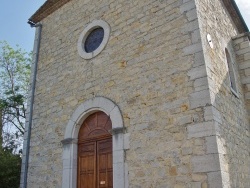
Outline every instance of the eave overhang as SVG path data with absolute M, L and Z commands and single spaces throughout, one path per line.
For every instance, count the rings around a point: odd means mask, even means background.
M 29 22 L 31 22 L 35 24 L 39 22 L 57 10 L 65 4 L 69 2 L 70 1 L 72 0 L 47 0 L 29 19 Z
M 222 0 L 229 13 L 231 16 L 232 20 L 237 28 L 239 33 L 242 33 L 249 32 L 249 30 L 241 14 L 237 5 L 234 0 Z
M 48 0 L 29 18 L 29 22 L 31 22 L 35 24 L 39 22 L 45 18 L 71 0 Z M 222 0 L 230 15 L 240 34 L 241 33 L 249 32 L 249 30 L 234 0 Z

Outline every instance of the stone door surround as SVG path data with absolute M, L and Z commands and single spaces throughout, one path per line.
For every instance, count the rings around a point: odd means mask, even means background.
M 63 169 L 62 184 L 62 188 L 76 188 L 77 184 L 77 161 L 78 133 L 81 126 L 84 120 L 90 115 L 98 111 L 101 111 L 105 113 L 110 117 L 112 124 L 112 131 L 111 129 L 113 144 L 113 188 L 123 188 L 127 187 L 127 176 L 125 172 L 124 151 L 124 129 L 122 116 L 118 106 L 112 101 L 104 97 L 95 97 L 86 101 L 77 107 L 67 124 L 65 132 L 64 139 L 61 141 L 63 145 Z

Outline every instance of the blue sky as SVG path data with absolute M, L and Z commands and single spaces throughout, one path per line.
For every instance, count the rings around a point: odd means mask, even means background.
M 0 0 L 0 22 L 1 26 L 0 29 L 0 40 L 6 40 L 13 48 L 17 44 L 22 48 L 27 51 L 31 51 L 33 48 L 33 44 L 34 38 L 35 28 L 31 28 L 27 23 L 28 19 L 46 0 Z M 245 20 L 245 21 L 250 29 L 250 0 L 235 0 L 238 5 Z
M 46 0 L 0 0 L 0 25 L 1 23 L 0 30 L 0 41 L 5 40 L 13 47 L 17 44 L 22 48 L 27 51 L 31 51 L 33 49 L 33 45 L 35 30 L 35 28 L 31 28 L 27 22 L 30 17 L 45 1 Z

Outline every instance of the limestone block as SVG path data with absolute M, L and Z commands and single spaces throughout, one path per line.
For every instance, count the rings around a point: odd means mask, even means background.
M 241 81 L 242 84 L 249 84 L 250 82 L 250 77 L 244 77 L 246 78 L 242 78 Z
M 216 133 L 216 129 L 213 121 L 209 121 L 209 122 L 200 123 L 192 125 L 189 125 L 187 129 L 188 133 L 188 139 L 193 138 L 205 137 L 214 135 L 218 134 Z
M 188 21 L 192 21 L 196 19 L 197 19 L 197 10 L 195 9 L 191 9 L 193 10 L 188 11 L 186 14 Z
M 194 60 L 193 68 L 194 67 L 198 67 L 202 65 L 205 65 L 204 54 L 202 52 L 199 52 L 194 54 L 195 55 Z
M 218 148 L 216 136 L 212 136 L 210 137 L 206 137 L 206 150 L 207 154 L 211 154 L 220 152 L 218 150 Z
M 245 74 L 246 76 L 250 76 L 250 68 L 249 68 L 245 70 Z
M 209 187 L 223 188 L 222 184 L 222 180 L 221 173 L 220 171 L 214 171 L 216 172 L 212 172 L 208 173 L 208 183 Z
M 124 151 L 122 150 L 115 150 L 117 151 L 113 151 L 113 160 L 117 162 L 115 163 L 123 163 L 124 161 Z
M 195 8 L 195 2 L 194 1 L 190 1 L 188 2 L 187 2 L 181 5 L 180 8 L 180 12 L 183 13 Z
M 243 37 L 239 37 L 241 38 L 233 39 L 234 44 L 236 45 L 241 43 L 244 42 L 244 38 Z
M 177 117 L 176 124 L 179 125 L 183 125 L 188 124 L 193 122 L 192 116 L 190 115 L 186 116 L 182 116 L 178 118 Z
M 126 133 L 125 135 L 124 133 L 124 149 L 126 150 L 130 148 L 130 133 Z
M 245 53 L 244 56 L 244 60 L 250 60 L 250 53 Z
M 188 70 L 188 75 L 190 78 L 190 80 L 194 80 L 199 78 L 203 78 L 206 77 L 206 70 L 205 66 L 199 66 L 194 68 L 192 68 L 189 72 Z
M 201 188 L 201 182 L 191 182 L 190 184 L 192 188 Z
M 250 46 L 250 45 L 249 41 L 245 41 L 241 43 L 240 44 L 240 49 L 249 48 Z
M 191 35 L 191 39 L 193 44 L 198 43 L 200 40 L 200 30 L 196 29 L 198 30 L 194 30 Z
M 196 92 L 208 89 L 208 81 L 206 77 L 202 77 L 204 78 L 199 78 L 195 80 L 194 85 L 195 90 Z
M 206 180 L 207 179 L 207 175 L 204 174 L 206 173 L 198 173 L 200 174 L 196 173 L 198 174 L 192 174 L 192 180 L 198 182 L 202 182 Z
M 246 48 L 239 50 L 235 53 L 238 55 L 240 55 L 245 54 L 250 52 L 250 48 Z
M 218 155 L 214 154 L 208 154 L 210 155 L 197 156 L 193 156 L 191 159 L 193 171 L 194 173 L 198 172 L 212 172 L 220 170 L 220 164 Z
M 201 188 L 208 188 L 207 182 L 203 182 Z
M 190 167 L 187 165 L 180 165 L 182 166 L 178 167 L 178 170 L 177 170 L 179 174 L 189 174 L 190 172 Z
M 183 51 L 184 55 L 188 55 L 196 53 L 202 51 L 202 47 L 201 43 L 195 43 L 197 44 L 193 44 L 184 48 Z
M 198 29 L 198 22 L 199 21 L 195 20 L 190 22 L 189 23 L 184 25 L 182 31 L 182 33 L 190 32 L 194 30 Z M 201 45 L 200 47 L 197 43 L 197 46 L 192 46 L 194 47 L 190 46 L 192 47 L 186 49 L 186 51 L 190 54 L 191 51 L 195 51 L 196 48 L 196 51 L 200 51 L 202 50 Z M 188 50 L 190 51 L 187 51 Z
M 211 104 L 210 95 L 209 91 L 207 90 L 202 90 L 204 91 L 200 91 L 190 94 L 189 98 L 190 104 L 190 108 L 193 109 L 198 107 L 202 107 L 207 105 L 210 104 Z
M 112 178 L 119 180 L 118 182 L 117 180 L 113 186 L 115 187 L 118 187 L 122 185 L 124 185 L 125 181 L 124 176 L 123 172 L 124 174 L 124 168 L 125 168 L 123 164 L 124 163 L 117 163 L 113 165 L 113 170 L 114 168 L 116 172 L 119 172 L 113 175 L 115 176 Z
M 250 68 L 250 58 L 249 58 L 249 60 L 247 60 L 242 63 L 239 64 L 239 68 L 240 70 L 244 70 L 248 68 Z M 250 57 L 250 56 L 249 56 Z
M 185 147 L 183 148 L 182 149 L 182 153 L 183 157 L 184 155 L 188 155 L 192 154 L 192 148 L 190 147 Z
M 176 184 L 175 183 L 174 188 L 185 188 L 185 185 L 183 184 Z
M 226 149 L 225 145 L 226 147 L 225 141 L 222 137 L 218 137 L 214 138 L 216 136 L 211 136 L 213 137 L 207 137 L 206 140 L 207 153 L 213 153 L 226 154 Z M 217 141 L 216 142 L 216 143 L 213 142 Z
M 218 123 L 222 123 L 222 120 L 220 112 L 214 107 L 212 106 L 208 106 L 204 108 L 205 110 L 204 116 L 205 120 L 205 121 L 214 120 L 218 122 Z

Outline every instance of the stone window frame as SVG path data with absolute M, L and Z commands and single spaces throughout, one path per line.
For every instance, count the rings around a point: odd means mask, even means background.
M 228 78 L 230 86 L 231 92 L 238 98 L 239 98 L 238 93 L 236 78 L 235 71 L 234 65 L 235 66 L 230 53 L 228 49 L 229 48 L 225 48 L 226 62 L 228 74 Z
M 85 28 L 80 35 L 77 43 L 77 47 L 79 55 L 84 59 L 89 59 L 93 58 L 99 54 L 100 54 L 107 44 L 110 36 L 110 31 L 111 31 L 110 27 L 108 23 L 102 20 L 95 20 L 88 24 Z M 99 27 L 103 28 L 104 32 L 104 35 L 103 40 L 98 48 L 92 52 L 88 53 L 86 51 L 84 46 L 85 42 L 85 41 L 88 36 L 94 29 L 99 28 Z
M 63 169 L 62 184 L 62 188 L 77 188 L 77 161 L 78 133 L 81 126 L 85 119 L 90 115 L 98 111 L 102 111 L 107 114 L 110 118 L 112 123 L 112 131 L 111 129 L 113 146 L 112 145 L 113 157 L 113 188 L 128 188 L 128 173 L 127 166 L 125 163 L 125 151 L 126 147 L 124 141 L 126 142 L 126 134 L 124 134 L 124 128 L 122 116 L 119 107 L 113 102 L 111 100 L 104 97 L 96 97 L 86 101 L 82 104 L 78 106 L 72 115 L 68 123 L 65 131 L 64 140 L 61 141 L 63 145 Z

